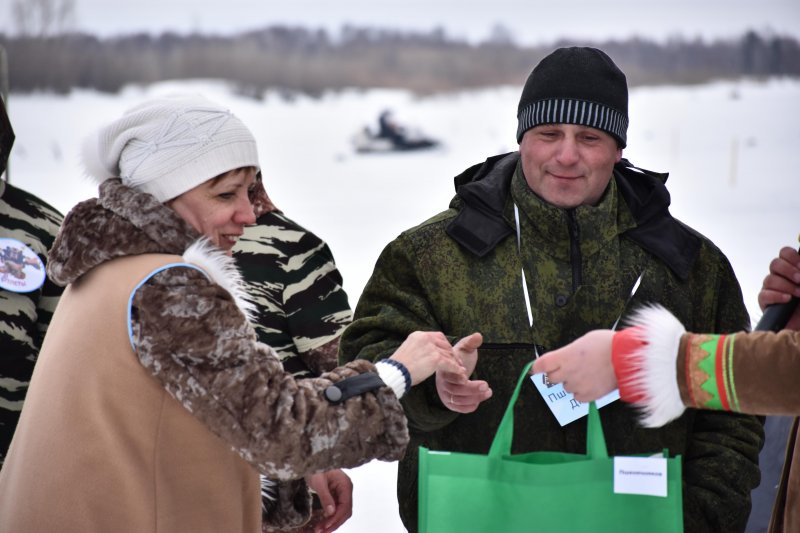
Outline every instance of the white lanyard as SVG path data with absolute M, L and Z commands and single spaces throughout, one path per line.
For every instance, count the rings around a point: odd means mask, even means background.
M 520 259 L 521 267 L 521 274 L 522 286 L 526 307 L 529 324 L 529 328 L 533 326 L 533 320 L 530 299 L 529 297 L 524 269 L 524 265 L 522 265 L 521 244 L 521 235 L 519 215 L 518 207 L 516 203 L 514 203 L 514 209 L 516 228 L 518 251 L 518 255 Z M 540 356 L 537 349 L 536 351 L 536 357 Z
M 547 379 L 545 374 L 531 376 L 532 382 L 561 426 L 563 426 L 588 414 L 588 404 L 575 401 L 572 394 L 566 392 L 563 388 L 563 384 L 552 385 Z M 521 275 L 523 292 L 530 328 L 533 324 L 533 320 L 530 300 L 523 265 L 521 265 Z M 638 277 L 633 286 L 620 314 L 615 321 L 611 329 L 616 330 L 622 316 L 628 305 L 639 288 L 644 272 L 642 272 Z M 514 202 L 514 210 L 517 236 L 518 254 L 522 264 L 520 220 L 518 206 Z M 619 398 L 619 391 L 617 389 L 596 401 L 597 407 L 601 408 Z M 534 352 L 536 359 L 540 356 L 535 342 L 534 345 Z

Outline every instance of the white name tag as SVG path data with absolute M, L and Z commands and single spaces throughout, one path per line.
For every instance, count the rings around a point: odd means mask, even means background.
M 531 379 L 560 425 L 564 426 L 584 416 L 588 416 L 589 404 L 577 401 L 572 394 L 565 391 L 562 384 L 556 384 L 549 387 L 544 383 L 543 374 L 533 374 Z M 596 401 L 597 407 L 601 408 L 619 398 L 619 390 L 617 389 L 606 395 Z
M 663 457 L 614 457 L 614 493 L 645 495 L 667 497 L 667 459 Z

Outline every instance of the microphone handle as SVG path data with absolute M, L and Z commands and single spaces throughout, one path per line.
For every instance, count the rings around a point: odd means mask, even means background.
M 771 331 L 776 332 L 783 329 L 795 310 L 800 300 L 798 297 L 793 297 L 790 301 L 782 304 L 774 304 L 767 306 L 761 318 L 755 327 L 755 331 Z
M 785 328 L 786 324 L 800 301 L 799 297 L 793 297 L 790 301 L 782 304 L 774 304 L 767 306 L 761 318 L 755 327 L 755 331 L 771 331 L 776 332 Z

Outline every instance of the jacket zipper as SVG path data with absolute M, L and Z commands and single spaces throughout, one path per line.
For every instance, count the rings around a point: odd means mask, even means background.
M 582 283 L 582 260 L 579 243 L 580 233 L 574 210 L 571 209 L 567 211 L 568 226 L 570 241 L 570 259 L 572 270 L 572 288 L 574 294 Z

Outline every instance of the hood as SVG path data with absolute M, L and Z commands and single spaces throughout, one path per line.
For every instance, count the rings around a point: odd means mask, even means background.
M 614 165 L 614 175 L 620 195 L 636 222 L 636 226 L 623 234 L 666 263 L 674 273 L 682 279 L 686 279 L 698 255 L 702 242 L 699 236 L 686 226 L 672 217 L 669 211 L 670 196 L 665 184 L 668 174 L 655 172 L 635 167 L 625 158 Z M 487 158 L 484 163 L 472 166 L 455 178 L 456 196 L 449 206 L 460 211 L 446 229 L 447 233 L 462 246 L 480 258 L 485 256 L 500 242 L 513 233 L 513 229 L 503 217 L 503 210 L 508 197 L 511 180 L 519 159 L 519 151 Z
M 47 267 L 48 275 L 56 284 L 64 286 L 71 283 L 96 266 L 118 257 L 150 253 L 164 253 L 182 255 L 187 248 L 201 236 L 195 229 L 176 214 L 173 210 L 157 201 L 152 195 L 139 192 L 122 184 L 119 179 L 108 179 L 100 185 L 99 197 L 79 203 L 66 216 L 51 250 Z

